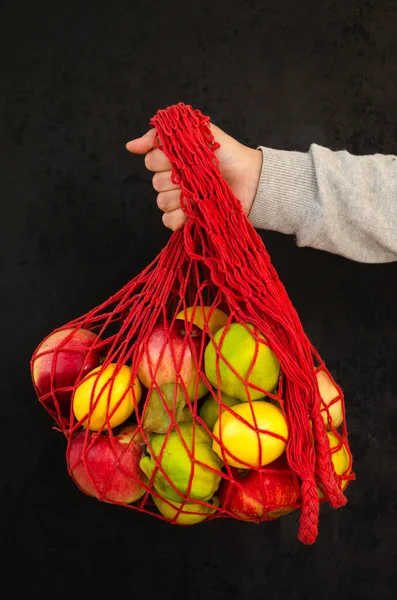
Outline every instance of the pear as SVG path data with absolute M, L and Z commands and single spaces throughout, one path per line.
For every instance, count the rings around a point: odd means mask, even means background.
M 191 525 L 199 523 L 207 519 L 211 515 L 215 513 L 217 508 L 219 505 L 219 499 L 215 497 L 211 499 L 212 506 L 205 505 L 194 503 L 183 503 L 172 502 L 169 500 L 152 495 L 152 498 L 159 512 L 169 520 L 182 525 Z
M 221 480 L 221 470 L 223 463 L 221 459 L 212 449 L 212 438 L 206 430 L 197 423 L 181 423 L 179 427 L 180 431 L 173 429 L 168 436 L 161 434 L 152 434 L 147 450 L 149 454 L 143 457 L 140 462 L 140 468 L 152 482 L 156 491 L 163 497 L 175 502 L 181 502 L 183 498 L 187 498 L 189 502 L 200 501 L 208 501 L 214 494 L 218 488 Z M 158 460 L 161 453 L 161 462 Z M 167 476 L 172 484 L 168 483 Z
M 181 384 L 177 386 L 173 383 L 168 383 L 152 390 L 145 403 L 145 407 L 143 417 L 143 428 L 148 431 L 159 433 L 166 433 L 168 430 L 173 420 L 177 422 L 187 422 L 192 420 L 192 415 L 189 409 L 186 405 L 186 398 Z M 172 416 L 172 419 L 165 408 L 167 404 Z

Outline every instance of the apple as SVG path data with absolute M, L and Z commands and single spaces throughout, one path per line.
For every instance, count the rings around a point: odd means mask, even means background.
M 344 442 L 333 433 L 327 430 L 327 435 L 332 455 L 331 457 L 336 474 L 338 475 L 340 488 L 343 492 L 345 490 L 350 481 L 349 475 L 351 474 L 350 455 Z M 317 487 L 317 491 L 320 499 L 324 499 L 324 494 L 320 487 Z
M 232 407 L 241 402 L 237 398 L 233 398 L 225 394 L 221 394 L 221 402 L 210 393 L 203 399 L 203 402 L 199 412 L 199 415 L 210 430 L 213 431 L 216 423 L 218 421 L 221 411 L 223 412 L 226 410 L 225 406 Z
M 141 344 L 137 353 L 142 353 L 142 358 L 138 370 L 138 377 L 142 384 L 149 389 L 155 380 L 158 387 L 171 383 L 185 384 L 189 399 L 194 399 L 197 382 L 198 392 L 197 398 L 201 398 L 208 390 L 203 380 L 197 381 L 198 363 L 203 332 L 198 326 L 191 324 L 189 328 L 191 333 L 187 334 L 184 321 L 176 320 L 170 327 L 166 327 L 162 324 L 157 325 L 151 333 L 147 341 Z
M 248 521 L 258 521 L 264 519 L 275 519 L 297 508 L 300 497 L 300 487 L 297 477 L 290 469 L 284 455 L 260 470 L 239 470 L 235 468 L 231 468 L 233 480 L 224 480 L 218 493 L 221 507 L 236 517 Z
M 134 502 L 144 495 L 148 479 L 138 466 L 144 450 L 144 441 L 136 425 L 130 425 L 123 428 L 120 433 L 112 438 L 106 434 L 93 434 L 88 431 L 78 433 L 71 437 L 67 454 L 67 461 L 70 474 L 81 490 L 87 494 L 105 502 L 128 503 Z
M 336 429 L 343 423 L 343 413 L 342 400 L 340 394 L 330 378 L 325 371 L 318 371 L 316 375 L 319 390 L 322 401 L 320 410 L 325 425 L 328 429 L 332 428 Z
M 230 466 L 249 470 L 272 463 L 284 453 L 289 436 L 288 426 L 282 410 L 269 402 L 263 401 L 243 402 L 233 406 L 231 410 L 225 410 L 216 422 L 213 431 L 213 450 Z
M 56 407 L 55 398 L 58 402 L 61 414 L 68 415 L 73 388 L 79 376 L 83 377 L 99 365 L 100 359 L 99 351 L 94 347 L 99 341 L 98 336 L 92 332 L 84 329 L 67 328 L 53 333 L 44 340 L 35 351 L 31 363 L 32 378 L 41 401 L 47 403 L 52 407 Z M 51 392 L 52 387 L 55 392 L 53 396 Z
M 221 328 L 225 326 L 228 321 L 228 317 L 224 312 L 217 308 L 213 308 L 212 306 L 200 306 L 192 306 L 185 309 L 177 314 L 176 319 L 187 320 L 188 322 L 192 322 L 203 330 L 208 329 L 211 333 L 213 335 Z

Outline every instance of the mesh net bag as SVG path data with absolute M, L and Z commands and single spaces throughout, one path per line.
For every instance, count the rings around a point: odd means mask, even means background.
M 31 360 L 32 377 L 39 400 L 55 421 L 55 427 L 65 435 L 67 446 L 66 456 L 69 472 L 81 491 L 98 499 L 149 513 L 176 524 L 188 525 L 221 516 L 256 522 L 275 519 L 295 509 L 300 509 L 299 539 L 306 544 L 314 543 L 318 532 L 319 504 L 327 502 L 336 509 L 347 503 L 343 490 L 354 476 L 347 434 L 343 394 L 308 338 L 258 234 L 244 215 L 240 203 L 221 176 L 208 117 L 182 103 L 157 112 L 150 123 L 156 130 L 156 147 L 161 148 L 172 164 L 172 181 L 181 187 L 181 206 L 190 219 L 182 230 L 173 233 L 164 249 L 147 268 L 104 303 L 53 332 L 38 347 Z

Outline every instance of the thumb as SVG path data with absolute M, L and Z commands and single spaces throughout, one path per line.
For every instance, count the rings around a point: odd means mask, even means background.
M 154 142 L 156 131 L 154 128 L 148 131 L 147 133 L 140 137 L 128 142 L 126 145 L 126 149 L 130 152 L 136 154 L 145 154 L 149 152 L 154 146 Z

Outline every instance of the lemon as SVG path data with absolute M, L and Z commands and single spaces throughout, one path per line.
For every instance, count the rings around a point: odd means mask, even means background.
M 104 368 L 100 366 L 90 372 L 76 388 L 73 398 L 73 409 L 76 419 L 80 421 L 88 414 L 88 418 L 82 424 L 90 430 L 98 431 L 104 426 L 113 428 L 124 422 L 133 412 L 141 397 L 141 386 L 137 377 L 132 385 L 131 378 L 131 368 L 125 365 L 118 369 L 117 364 L 110 364 Z M 118 408 L 113 411 L 120 401 Z
M 179 502 L 186 496 L 191 500 L 208 501 L 218 489 L 221 478 L 220 471 L 223 465 L 222 461 L 216 453 L 211 448 L 212 438 L 204 428 L 197 424 L 191 423 L 179 423 L 180 434 L 176 429 L 172 430 L 168 437 L 164 434 L 152 434 L 147 450 L 151 456 L 144 456 L 140 462 L 140 468 L 150 480 L 155 472 L 153 483 L 154 487 L 158 494 L 172 501 Z M 161 469 L 156 466 L 161 452 Z M 169 478 L 173 485 L 168 482 L 167 477 Z M 189 491 L 189 483 L 191 479 L 191 485 Z
M 266 465 L 275 460 L 282 455 L 285 450 L 288 437 L 288 427 L 282 412 L 279 408 L 266 401 L 257 401 L 250 403 L 242 403 L 233 407 L 233 412 L 224 411 L 216 423 L 213 432 L 214 436 L 220 440 L 225 452 L 225 457 L 229 465 L 240 468 L 255 468 Z M 223 460 L 224 456 L 218 443 L 214 440 L 213 449 Z M 271 436 L 272 432 L 278 435 L 284 439 Z M 242 417 L 246 422 L 242 421 L 237 417 Z
M 280 364 L 276 356 L 268 346 L 263 335 L 250 324 L 245 325 L 237 323 L 233 323 L 220 329 L 214 334 L 214 339 L 209 342 L 205 350 L 204 360 L 206 376 L 211 384 L 222 391 L 226 395 L 240 399 L 241 401 L 258 400 L 264 397 L 267 392 L 272 392 L 277 385 L 280 371 Z M 220 381 L 217 376 L 217 361 L 219 367 Z M 252 385 L 258 386 L 261 390 L 254 389 Z M 219 353 L 219 359 L 217 360 L 217 349 Z M 254 333 L 259 337 L 257 342 Z M 224 334 L 222 342 L 220 340 Z
M 152 498 L 159 512 L 169 520 L 182 525 L 191 525 L 199 523 L 207 519 L 209 515 L 215 513 L 217 505 L 219 507 L 219 500 L 216 498 L 213 499 L 213 508 L 204 505 L 193 503 L 180 503 L 167 500 L 152 495 Z
M 349 474 L 348 470 L 350 462 L 349 454 L 343 442 L 339 450 L 335 450 L 341 443 L 337 436 L 332 433 L 328 431 L 327 434 L 330 446 L 332 453 L 332 460 L 335 470 L 336 474 L 340 476 Z M 347 486 L 350 480 L 341 478 L 341 490 L 344 490 Z M 317 490 L 320 498 L 324 498 L 324 495 L 318 486 Z
M 228 317 L 224 312 L 217 308 L 214 309 L 210 306 L 197 306 L 195 307 L 188 307 L 185 311 L 181 311 L 176 317 L 176 319 L 187 320 L 189 323 L 192 322 L 200 328 L 204 330 L 206 327 L 206 321 L 209 331 L 213 335 L 228 322 Z

